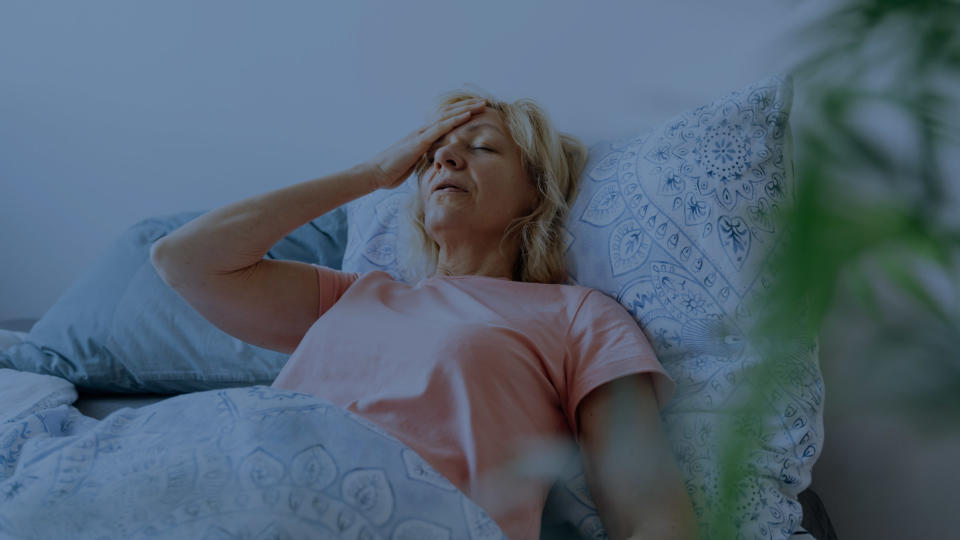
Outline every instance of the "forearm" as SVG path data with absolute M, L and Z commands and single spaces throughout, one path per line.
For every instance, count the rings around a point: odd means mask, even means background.
M 664 459 L 656 468 L 657 472 L 633 483 L 633 489 L 622 493 L 619 503 L 615 503 L 612 507 L 620 509 L 617 519 L 621 536 L 614 535 L 610 538 L 625 538 L 629 540 L 651 539 L 692 540 L 699 538 L 698 526 L 690 498 L 684 487 L 678 470 Z M 643 486 L 658 486 L 656 490 L 643 489 Z
M 346 170 L 251 197 L 208 212 L 192 220 L 154 244 L 151 253 L 153 261 L 160 261 L 164 273 L 215 274 L 226 274 L 248 267 L 262 260 L 264 256 L 277 242 L 297 228 L 310 221 L 374 190 L 371 173 L 365 166 L 359 165 Z
M 584 472 L 609 537 L 616 540 L 648 538 L 653 539 L 692 540 L 698 537 L 695 513 L 662 424 L 651 375 L 645 374 L 618 379 L 598 388 L 586 396 L 579 411 Z
M 695 540 L 699 537 L 695 515 L 687 493 L 677 492 L 669 488 L 657 489 L 655 494 L 641 488 L 647 484 L 635 482 L 632 488 L 620 489 L 608 489 L 607 494 L 610 498 L 595 496 L 600 516 L 611 540 L 640 540 L 644 539 L 671 540 Z M 675 484 L 670 481 L 652 484 L 656 486 L 671 486 Z

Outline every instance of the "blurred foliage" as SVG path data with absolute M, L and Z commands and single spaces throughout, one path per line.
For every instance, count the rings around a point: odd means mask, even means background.
M 861 354 L 843 361 L 861 365 L 863 378 L 875 378 L 857 398 L 865 407 L 883 406 L 929 424 L 940 419 L 944 427 L 953 427 L 960 416 L 960 281 L 957 270 L 960 260 L 960 193 L 958 103 L 960 96 L 960 0 L 849 0 L 836 3 L 833 11 L 799 30 L 793 41 L 811 46 L 811 55 L 794 68 L 795 83 L 808 98 L 802 115 L 793 116 L 798 200 L 783 216 L 790 246 L 776 262 L 777 285 L 766 301 L 775 307 L 764 328 L 773 335 L 785 335 L 796 322 L 796 306 L 807 302 L 806 332 L 823 333 L 826 321 L 840 326 L 830 331 L 843 333 L 847 321 L 862 335 Z M 836 294 L 842 289 L 858 300 L 856 312 Z M 867 324 L 836 317 L 860 314 Z M 923 371 L 927 377 L 913 377 L 910 372 Z M 896 363 L 900 368 L 891 370 L 882 364 Z M 867 391 L 885 390 L 881 397 Z
M 960 0 L 844 0 L 831 3 L 829 12 L 785 37 L 790 48 L 804 47 L 804 57 L 792 70 L 797 95 L 806 97 L 802 104 L 795 101 L 792 116 L 797 199 L 778 216 L 787 241 L 772 262 L 775 284 L 757 303 L 762 315 L 752 335 L 764 359 L 751 372 L 753 393 L 732 417 L 753 418 L 766 406 L 766 389 L 775 387 L 785 374 L 777 362 L 798 339 L 829 333 L 849 342 L 849 350 L 821 355 L 830 404 L 900 414 L 928 428 L 946 431 L 960 427 L 960 245 L 960 128 L 957 123 L 960 94 Z M 736 538 L 737 484 L 750 477 L 747 456 L 762 443 L 762 438 L 746 436 L 732 424 L 722 457 L 719 504 L 708 518 L 711 538 Z M 830 380 L 829 373 L 846 373 L 844 380 Z

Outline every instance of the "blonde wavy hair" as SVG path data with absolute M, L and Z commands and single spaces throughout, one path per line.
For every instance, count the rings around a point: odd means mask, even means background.
M 474 98 L 484 99 L 488 110 L 496 111 L 508 129 L 511 137 L 520 150 L 522 165 L 528 177 L 536 185 L 538 201 L 531 213 L 512 220 L 504 232 L 499 248 L 503 256 L 503 244 L 515 235 L 520 236 L 520 253 L 511 278 L 516 281 L 544 283 L 569 283 L 564 256 L 565 247 L 560 231 L 578 192 L 580 176 L 588 159 L 588 150 L 585 144 L 572 135 L 556 131 L 543 108 L 532 99 L 524 98 L 510 103 L 499 100 L 489 93 L 470 84 L 461 88 L 443 93 L 435 99 L 435 115 L 446 105 Z M 439 246 L 426 231 L 424 206 L 415 188 L 405 205 L 406 219 L 400 219 L 401 229 L 405 227 L 411 249 L 401 252 L 401 272 L 407 281 L 416 281 L 433 275 L 437 271 Z M 425 153 L 414 168 L 418 184 L 431 166 Z

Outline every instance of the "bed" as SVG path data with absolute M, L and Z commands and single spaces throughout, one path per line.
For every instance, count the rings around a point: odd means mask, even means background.
M 84 416 L 99 420 L 107 419 L 112 414 L 123 409 L 136 409 L 157 403 L 172 397 L 164 394 L 123 394 L 107 392 L 78 390 L 72 405 Z M 799 500 L 803 507 L 803 516 L 802 529 L 808 533 L 791 535 L 793 539 L 812 538 L 827 540 L 836 538 L 830 519 L 822 502 L 812 489 L 808 488 L 800 493 Z M 0 351 L 26 339 L 30 329 L 37 321 L 33 319 L 0 320 Z M 545 515 L 541 536 L 542 540 L 567 539 L 575 540 L 582 537 L 570 524 L 566 524 L 554 517 Z
M 312 397 L 268 388 L 288 356 L 245 344 L 213 327 L 161 281 L 149 261 L 149 245 L 202 212 L 183 212 L 137 222 L 39 318 L 0 321 L 0 427 L 0 501 L 0 531 L 30 537 L 80 530 L 109 537 L 165 536 L 218 537 L 324 533 L 329 538 L 502 538 L 502 533 L 484 512 L 408 448 L 372 424 Z M 663 364 L 678 383 L 677 395 L 662 415 L 706 538 L 723 537 L 716 518 L 729 510 L 738 515 L 727 523 L 740 538 L 836 538 L 822 503 L 809 488 L 813 466 L 823 445 L 823 389 L 815 337 L 798 341 L 776 358 L 745 340 L 752 300 L 776 278 L 762 263 L 780 246 L 775 208 L 788 203 L 793 181 L 788 122 L 792 88 L 790 76 L 773 76 L 677 116 L 658 128 L 594 144 L 565 233 L 572 282 L 601 290 L 623 304 L 643 327 Z M 409 182 L 396 190 L 380 190 L 309 222 L 283 239 L 266 256 L 362 272 L 380 269 L 402 280 L 396 255 L 404 242 L 397 218 L 400 199 L 410 189 Z M 565 471 L 555 484 L 543 513 L 542 538 L 598 538 L 605 534 L 576 456 L 569 456 Z M 775 365 L 760 406 L 738 429 L 748 451 L 740 457 L 748 471 L 734 488 L 735 508 L 718 496 L 726 419 L 737 396 L 750 395 L 750 372 L 756 365 Z M 724 140 L 738 140 L 739 156 L 719 158 L 709 150 Z M 76 510 L 46 521 L 37 519 L 51 504 Z M 125 509 L 120 517 L 98 515 L 111 505 Z

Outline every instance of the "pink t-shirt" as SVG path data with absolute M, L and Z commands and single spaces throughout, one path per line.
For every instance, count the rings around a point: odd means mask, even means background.
M 310 393 L 361 415 L 409 446 L 489 514 L 511 540 L 538 540 L 542 510 L 552 483 L 493 474 L 512 460 L 525 443 L 536 437 L 576 439 L 576 407 L 587 393 L 602 384 L 625 375 L 651 372 L 658 403 L 662 407 L 673 393 L 674 384 L 663 369 L 638 324 L 624 307 L 598 290 L 572 285 L 527 283 L 482 276 L 432 276 L 413 286 L 394 279 L 386 272 L 350 273 L 315 265 L 320 285 L 318 317 L 273 383 L 275 387 Z

